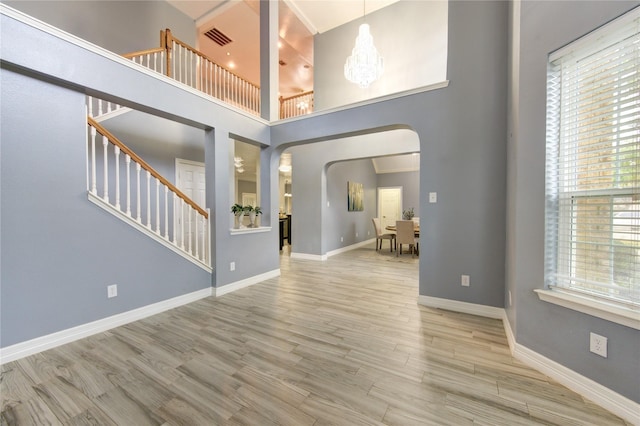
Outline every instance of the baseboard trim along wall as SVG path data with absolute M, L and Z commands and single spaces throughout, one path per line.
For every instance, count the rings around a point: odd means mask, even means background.
M 280 269 L 276 269 L 271 271 L 228 284 L 214 289 L 214 293 L 216 297 L 253 285 L 269 279 L 277 277 L 281 275 Z
M 590 400 L 607 410 L 621 417 L 635 425 L 640 425 L 640 404 L 633 401 L 598 383 L 522 345 L 518 344 L 516 340 L 505 310 L 500 308 L 420 295 L 418 299 L 418 303 L 425 306 L 498 319 L 502 319 L 509 346 L 513 357 L 555 380 L 573 391 Z
M 0 349 L 0 365 L 9 362 L 31 355 L 99 333 L 138 320 L 187 304 L 212 295 L 212 288 L 207 288 L 149 305 L 88 323 L 16 344 Z
M 329 257 L 342 253 L 356 249 L 373 243 L 375 242 L 375 238 L 374 238 L 344 247 L 340 248 L 327 252 L 326 256 Z
M 292 252 L 290 256 L 292 258 L 306 260 L 322 261 L 326 261 L 329 257 L 359 248 L 375 242 L 375 239 L 370 239 L 364 241 L 334 250 L 330 251 L 323 255 L 319 255 L 302 253 L 298 253 Z
M 488 306 L 453 300 L 433 297 L 420 295 L 418 298 L 418 303 L 425 306 L 458 312 L 470 314 L 497 319 L 503 319 L 504 313 L 504 309 L 495 307 Z
M 293 259 L 309 260 L 318 261 L 326 261 L 328 257 L 326 256 L 328 255 L 317 255 L 313 254 L 301 253 L 292 252 L 290 256 Z

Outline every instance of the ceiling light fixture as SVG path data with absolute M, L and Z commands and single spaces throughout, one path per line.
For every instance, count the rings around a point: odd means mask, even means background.
M 383 59 L 378 52 L 373 43 L 373 38 L 370 33 L 369 26 L 366 22 L 360 25 L 359 30 L 351 56 L 348 57 L 344 66 L 344 74 L 347 80 L 357 84 L 362 88 L 366 88 L 383 74 L 384 68 Z M 366 16 L 365 6 L 363 1 L 363 17 Z

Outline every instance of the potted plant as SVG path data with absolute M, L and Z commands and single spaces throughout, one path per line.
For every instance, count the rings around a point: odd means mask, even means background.
M 252 210 L 250 210 L 249 215 L 250 223 L 250 227 L 257 227 L 256 222 L 256 217 L 262 213 L 260 206 L 255 206 L 257 207 L 252 207 Z
M 235 228 L 239 228 L 242 222 L 242 220 L 244 216 L 244 207 L 240 204 L 237 203 L 233 205 L 232 204 L 231 211 L 234 215 L 235 223 Z
M 412 220 L 415 214 L 414 213 L 414 208 L 412 207 L 408 209 L 403 211 L 403 219 L 406 220 Z

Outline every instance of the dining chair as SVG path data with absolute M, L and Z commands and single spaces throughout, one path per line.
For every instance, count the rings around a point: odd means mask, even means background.
M 412 254 L 413 258 L 418 252 L 418 240 L 415 236 L 414 226 L 414 222 L 411 220 L 400 220 L 396 222 L 396 246 L 400 245 L 396 249 L 396 256 L 402 253 L 402 244 L 409 244 L 409 250 Z
M 392 252 L 394 247 L 393 247 L 396 240 L 396 234 L 392 233 L 383 233 L 381 227 L 379 218 L 372 218 L 372 220 L 376 235 L 376 251 L 382 250 L 382 241 L 386 239 L 390 240 L 390 252 Z

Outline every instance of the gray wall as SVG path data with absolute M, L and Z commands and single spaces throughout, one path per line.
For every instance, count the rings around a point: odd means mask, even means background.
M 370 159 L 359 160 L 334 163 L 328 166 L 326 171 L 327 193 L 327 200 L 330 206 L 326 209 L 327 213 L 323 219 L 323 246 L 329 251 L 344 247 L 373 238 L 371 218 L 376 216 L 376 174 Z M 364 199 L 364 211 L 348 211 L 347 204 L 347 182 L 363 183 Z
M 546 74 L 548 54 L 600 26 L 640 3 L 616 1 L 552 2 L 522 2 L 520 17 L 516 5 L 512 27 L 515 35 L 512 53 L 509 122 L 508 226 L 507 291 L 512 293 L 513 306 L 508 306 L 507 311 L 519 343 L 596 381 L 635 401 L 640 402 L 640 383 L 638 379 L 638 361 L 640 357 L 640 341 L 638 331 L 555 305 L 540 301 L 533 290 L 544 287 L 544 204 Z M 608 337 L 608 358 L 602 358 L 589 352 L 589 331 Z
M 2 14 L 0 25 L 2 32 L 2 161 L 0 234 L 2 347 L 48 334 L 214 285 L 220 286 L 279 268 L 278 252 L 264 249 L 277 246 L 277 226 L 270 232 L 235 237 L 230 235 L 232 194 L 228 185 L 233 155 L 232 135 L 265 144 L 269 144 L 269 130 L 265 122 L 227 109 L 144 73 L 119 58 L 107 58 Z M 204 131 L 203 141 L 207 180 L 207 205 L 212 211 L 214 274 L 209 274 L 134 230 L 88 201 L 86 193 L 85 158 L 86 121 L 84 105 L 86 93 L 104 97 L 144 112 L 194 126 Z M 264 214 L 261 223 L 271 225 L 269 174 L 263 177 Z M 115 299 L 106 299 L 106 285 L 119 283 L 119 296 Z M 230 260 L 236 260 L 236 270 L 232 274 L 228 268 Z
M 420 212 L 428 221 L 421 226 L 420 294 L 435 297 L 499 307 L 503 307 L 504 293 L 506 141 L 506 103 L 508 2 L 450 2 L 449 7 L 449 84 L 447 88 L 329 113 L 319 114 L 300 120 L 277 124 L 272 127 L 271 146 L 320 141 L 315 161 L 320 161 L 335 149 L 347 156 L 349 145 L 340 143 L 335 148 L 325 140 L 387 128 L 409 127 L 416 132 L 420 141 Z M 315 167 L 311 160 L 305 161 L 292 150 L 294 163 L 294 218 L 298 213 L 298 207 L 309 213 L 306 226 L 298 228 L 294 219 L 294 250 L 313 253 L 295 245 L 299 237 L 302 244 L 310 245 L 320 237 L 315 235 L 323 230 L 307 225 L 317 220 L 314 215 L 323 215 L 321 190 L 306 186 L 311 198 L 301 207 L 298 186 L 306 184 L 299 174 L 299 170 L 307 171 Z M 366 145 L 351 153 L 356 158 L 375 156 Z M 471 287 L 461 287 L 460 281 L 461 274 L 470 274 Z M 438 204 L 428 204 L 428 192 L 438 192 Z M 309 179 L 309 185 L 321 186 L 321 179 Z M 321 207 L 317 212 L 306 207 L 314 204 Z
M 128 226 L 88 201 L 86 188 L 84 95 L 2 68 L 0 74 L 2 128 L 0 135 L 2 153 L 0 183 L 2 197 L 0 230 L 1 240 L 1 347 L 6 346 L 205 288 L 210 286 L 210 274 Z M 118 283 L 118 298 L 106 299 L 106 286 Z
M 420 201 L 419 203 L 420 174 L 419 170 L 412 172 L 384 173 L 377 175 L 377 187 L 402 187 L 402 211 L 413 208 L 416 217 L 420 217 Z
M 372 205 L 369 217 L 356 213 L 342 217 L 337 209 L 346 211 L 346 199 L 339 196 L 341 190 L 346 190 L 346 180 L 343 187 L 336 175 L 332 178 L 330 164 L 338 164 L 342 161 L 355 160 L 378 156 L 415 152 L 418 148 L 417 135 L 411 131 L 403 129 L 377 133 L 356 137 L 347 137 L 291 147 L 293 171 L 292 188 L 292 252 L 314 255 L 324 255 L 329 251 L 368 239 L 360 230 L 355 238 L 355 228 L 345 236 L 339 226 L 332 223 L 334 217 L 343 220 L 354 217 L 359 217 L 358 226 L 364 231 L 369 229 L 371 219 L 375 214 L 375 204 Z M 375 189 L 376 181 L 371 160 L 366 160 L 369 164 L 366 169 L 371 171 L 373 179 L 368 185 Z M 370 172 L 353 171 L 365 178 Z M 332 188 L 331 197 L 337 197 L 337 201 L 329 199 L 328 189 Z M 375 191 L 371 196 L 365 195 L 375 203 Z M 364 163 L 354 162 L 360 168 L 364 167 Z M 277 163 L 271 166 L 277 170 Z M 330 183 L 330 178 L 335 179 Z M 339 242 L 342 235 L 343 241 Z
M 337 161 L 414 151 L 416 147 L 351 141 L 355 134 L 394 129 L 413 129 L 421 141 L 420 212 L 430 219 L 422 226 L 419 294 L 492 306 L 504 306 L 505 258 L 508 262 L 508 288 L 514 290 L 515 304 L 508 309 L 510 318 L 516 318 L 518 342 L 634 400 L 640 400 L 635 372 L 640 352 L 636 331 L 538 301 L 532 290 L 543 286 L 544 114 L 546 54 L 613 17 L 638 2 L 526 2 L 523 7 L 517 78 L 512 78 L 509 123 L 509 204 L 505 204 L 506 185 L 508 6 L 507 2 L 451 2 L 449 10 L 449 88 L 277 124 L 270 129 L 265 123 L 234 112 L 127 67 L 2 16 L 1 118 L 0 235 L 2 347 L 212 285 L 220 286 L 278 268 L 276 212 L 278 204 L 277 155 L 288 146 L 308 150 L 307 155 L 294 156 L 294 215 L 306 221 L 294 225 L 294 243 L 303 253 L 326 254 L 321 237 L 327 198 L 326 165 Z M 204 128 L 207 172 L 207 206 L 211 207 L 216 271 L 212 277 L 136 232 L 124 231 L 124 224 L 87 202 L 84 165 L 84 93 L 100 93 L 147 112 Z M 229 236 L 232 220 L 229 207 L 233 199 L 229 179 L 235 134 L 267 145 L 261 167 L 263 223 L 275 227 L 270 233 Z M 608 360 L 588 354 L 586 337 L 588 329 L 610 338 Z M 121 285 L 118 298 L 107 301 L 105 287 L 115 282 Z M 460 274 L 471 274 L 471 287 L 460 287 Z M 438 204 L 427 203 L 430 191 L 438 191 Z M 509 236 L 509 257 L 505 257 L 505 222 Z M 122 241 L 123 250 L 115 250 L 113 240 Z M 236 272 L 229 272 L 229 261 L 236 261 Z
M 112 1 L 108 0 L 78 1 L 18 1 L 10 0 L 3 3 L 90 42 L 116 53 L 123 54 L 160 47 L 160 31 L 169 28 L 175 37 L 190 45 L 195 46 L 196 30 L 194 21 L 165 1 Z

